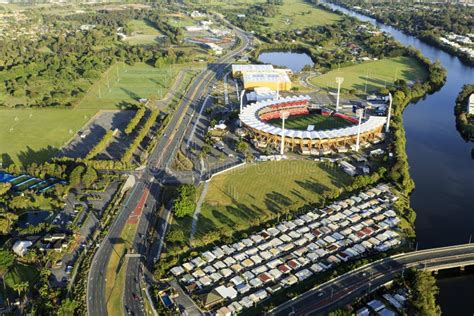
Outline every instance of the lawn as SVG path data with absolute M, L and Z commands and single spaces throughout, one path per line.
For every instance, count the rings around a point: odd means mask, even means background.
M 354 89 L 360 92 L 376 90 L 382 87 L 390 85 L 397 79 L 403 79 L 407 81 L 423 81 L 427 76 L 427 72 L 414 58 L 406 57 L 397 57 L 374 61 L 367 62 L 334 70 L 320 76 L 311 78 L 310 83 L 321 88 L 334 90 L 336 87 L 335 77 L 342 77 L 345 79 L 340 88 L 347 90 Z M 367 89 L 364 88 L 367 82 Z
M 113 246 L 113 250 L 106 269 L 106 279 L 105 292 L 107 304 L 107 309 L 110 315 L 122 315 L 122 303 L 123 291 L 125 286 L 126 264 L 126 258 L 127 248 L 130 247 L 136 232 L 137 224 L 126 224 L 123 229 L 120 240 L 116 241 Z
M 285 122 L 285 128 L 301 130 L 307 130 L 308 125 L 314 125 L 314 130 L 324 130 L 335 129 L 353 125 L 353 124 L 341 118 L 332 116 L 326 117 L 316 113 L 312 113 L 308 115 L 290 116 Z M 268 122 L 272 125 L 279 127 L 281 127 L 281 119 L 275 119 Z
M 158 68 L 142 63 L 138 63 L 132 66 L 122 63 L 117 63 L 110 68 L 91 88 L 81 101 L 77 104 L 76 108 L 85 109 L 111 109 L 124 108 L 129 106 L 138 104 L 139 99 L 153 96 L 160 100 L 165 95 L 168 89 L 173 83 L 176 76 L 180 69 L 184 65 L 169 66 Z
M 128 26 L 131 30 L 131 35 L 126 38 L 126 42 L 132 45 L 136 45 L 157 43 L 162 35 L 160 31 L 155 28 L 144 20 L 135 20 L 129 21 Z
M 298 29 L 313 26 L 320 26 L 334 23 L 341 19 L 338 15 L 322 9 L 317 8 L 313 5 L 308 3 L 303 0 L 284 0 L 283 6 L 278 6 L 279 14 L 271 18 L 267 18 L 267 22 L 271 23 L 271 31 L 281 31 Z
M 351 182 L 351 178 L 338 169 L 325 166 L 321 163 L 307 160 L 288 160 L 276 162 L 265 162 L 246 166 L 214 177 L 210 182 L 209 187 L 198 222 L 196 238 L 198 238 L 208 231 L 218 229 L 243 230 L 275 217 L 286 209 L 295 210 L 307 204 L 321 202 L 321 192 L 338 188 Z
M 28 164 L 32 162 L 42 162 L 47 160 L 57 153 L 60 147 L 80 129 L 96 112 L 95 110 L 59 109 L 17 109 L 13 110 L 0 110 L 0 160 L 6 165 L 12 162 L 23 164 Z

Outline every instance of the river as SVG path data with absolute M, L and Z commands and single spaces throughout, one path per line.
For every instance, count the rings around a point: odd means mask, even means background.
M 455 100 L 463 85 L 474 82 L 474 68 L 465 65 L 457 58 L 412 36 L 405 34 L 397 29 L 377 22 L 375 19 L 356 13 L 332 4 L 328 5 L 363 21 L 370 22 L 391 35 L 404 45 L 414 46 L 433 61 L 439 60 L 448 71 L 446 84 L 438 91 L 407 107 L 404 113 L 404 124 L 407 141 L 407 151 L 411 175 L 415 182 L 416 188 L 411 197 L 411 205 L 417 213 L 416 228 L 419 249 L 469 242 L 471 234 L 474 243 L 474 162 L 470 153 L 474 144 L 465 142 L 456 130 L 454 112 Z M 474 274 L 469 274 L 462 277 L 442 279 L 439 283 L 440 289 L 439 302 L 445 315 L 474 315 L 474 303 L 464 300 L 468 297 L 474 298 Z M 467 295 L 452 295 L 457 292 Z

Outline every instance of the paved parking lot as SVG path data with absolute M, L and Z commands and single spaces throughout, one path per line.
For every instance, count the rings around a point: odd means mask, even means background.
M 92 118 L 90 122 L 79 131 L 71 142 L 63 148 L 57 155 L 61 157 L 80 158 L 84 158 L 96 144 L 100 141 L 107 131 L 117 129 L 123 131 L 132 117 L 134 116 L 135 111 L 101 111 Z

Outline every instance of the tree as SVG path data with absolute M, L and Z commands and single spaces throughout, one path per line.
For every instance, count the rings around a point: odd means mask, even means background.
M 239 140 L 236 145 L 236 150 L 241 153 L 243 153 L 247 152 L 248 148 L 248 144 L 244 141 L 243 140 Z
M 15 258 L 12 252 L 8 250 L 4 249 L 0 249 L 0 276 L 4 285 L 5 290 L 6 286 L 5 282 L 4 277 L 14 263 L 15 262 Z
M 29 286 L 29 282 L 27 281 L 23 281 L 25 282 L 17 282 L 12 285 L 12 288 L 16 291 L 17 291 L 19 297 L 21 297 L 21 293 L 26 292 L 27 289 L 28 291 Z
M 1 207 L 0 209 L 0 234 L 6 235 L 10 232 L 12 225 L 18 218 L 18 215 L 14 213 L 4 211 Z
M 0 183 L 0 196 L 1 196 L 8 192 L 11 187 L 11 183 L 7 182 L 5 183 Z
M 63 300 L 58 312 L 58 315 L 65 316 L 67 316 L 74 315 L 75 311 L 79 305 L 78 302 L 72 299 L 66 298 L 68 299 Z
M 179 229 L 172 229 L 167 235 L 167 240 L 171 242 L 183 243 L 186 240 L 185 235 L 183 231 Z
M 92 184 L 96 181 L 97 181 L 98 177 L 96 170 L 92 167 L 88 166 L 86 170 L 82 177 L 82 181 L 84 185 L 88 188 L 90 188 Z
M 76 167 L 75 167 L 71 173 L 69 177 L 70 186 L 73 187 L 74 187 L 80 184 L 81 182 L 81 178 L 84 171 L 84 167 L 80 165 Z
M 437 286 L 435 277 L 431 273 L 427 271 L 417 271 L 415 275 L 413 289 L 413 294 L 411 298 L 411 302 L 413 307 L 417 310 L 416 314 L 430 316 L 441 315 L 441 311 L 440 307 L 436 304 L 436 296 L 439 291 Z
M 196 189 L 194 185 L 189 184 L 185 184 L 180 186 L 178 190 L 179 196 L 174 200 L 173 207 L 176 217 L 184 217 L 193 213 L 195 209 L 196 203 L 195 204 L 196 196 Z

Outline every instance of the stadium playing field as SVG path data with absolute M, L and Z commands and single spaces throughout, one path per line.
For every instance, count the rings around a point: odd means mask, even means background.
M 311 84 L 324 89 L 334 91 L 337 87 L 335 80 L 336 77 L 343 77 L 344 81 L 341 87 L 344 90 L 354 89 L 360 92 L 369 92 L 380 88 L 386 86 L 392 85 L 395 80 L 402 79 L 408 82 L 418 80 L 422 81 L 426 78 L 427 74 L 426 70 L 413 58 L 407 57 L 397 57 L 374 61 L 367 62 L 334 70 L 320 76 L 313 77 L 309 80 Z
M 321 202 L 321 193 L 338 188 L 351 183 L 351 178 L 338 169 L 329 167 L 317 162 L 305 160 L 289 160 L 276 162 L 265 162 L 246 166 L 214 177 L 210 182 L 198 223 L 196 237 L 202 236 L 208 231 L 218 229 L 242 230 L 275 217 L 279 214 L 284 214 L 286 210 L 295 210 L 307 204 Z
M 285 122 L 285 128 L 291 129 L 302 130 L 307 130 L 308 125 L 314 125 L 314 130 L 325 130 L 341 128 L 353 125 L 353 124 L 341 118 L 329 116 L 327 117 L 316 113 L 312 113 L 307 115 L 290 116 Z M 270 124 L 281 128 L 281 119 L 275 119 L 267 122 Z

